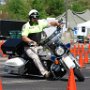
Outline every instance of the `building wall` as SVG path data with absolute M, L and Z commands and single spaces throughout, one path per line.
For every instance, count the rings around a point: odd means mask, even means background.
M 8 36 L 10 31 L 17 30 L 19 30 L 20 31 L 22 27 L 22 25 L 26 22 L 16 21 L 8 21 L 0 20 L 0 33 L 4 36 Z

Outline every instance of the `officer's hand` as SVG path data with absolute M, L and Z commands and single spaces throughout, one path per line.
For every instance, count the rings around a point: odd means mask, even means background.
M 33 41 L 29 43 L 30 48 L 32 46 L 37 46 L 38 45 L 37 42 Z
M 38 45 L 37 42 L 33 41 L 33 43 L 36 47 Z

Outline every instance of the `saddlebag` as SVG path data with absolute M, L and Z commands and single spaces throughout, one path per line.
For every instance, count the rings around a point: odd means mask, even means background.
M 25 73 L 27 70 L 27 68 L 25 68 L 26 63 L 27 65 L 27 60 L 26 62 L 23 58 L 17 57 L 15 58 L 14 58 L 7 60 L 4 64 L 4 72 L 11 74 L 17 74 L 21 75 Z
M 7 40 L 6 40 L 4 44 L 2 44 L 1 48 L 4 54 L 11 55 L 15 55 L 15 53 L 19 54 L 20 56 L 23 52 L 23 48 L 24 49 L 25 42 L 24 42 L 20 39 L 9 39 Z

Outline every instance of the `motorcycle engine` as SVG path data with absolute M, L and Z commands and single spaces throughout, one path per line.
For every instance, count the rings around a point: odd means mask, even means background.
M 64 76 L 66 74 L 66 70 L 64 68 L 62 64 L 54 64 L 54 62 L 51 66 L 51 71 L 55 78 L 56 77 L 60 77 L 60 78 Z
M 52 55 L 50 51 L 47 49 L 40 49 L 38 52 L 39 57 L 43 60 L 50 60 L 51 59 L 51 55 Z

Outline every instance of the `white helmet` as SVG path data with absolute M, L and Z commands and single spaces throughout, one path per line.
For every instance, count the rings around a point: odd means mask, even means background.
M 40 13 L 35 9 L 31 9 L 33 10 L 30 10 L 29 15 L 28 13 L 29 16 L 34 13 Z
M 29 14 L 29 18 L 38 18 L 39 17 L 39 13 L 36 9 L 32 9 L 29 13 L 28 16 Z

